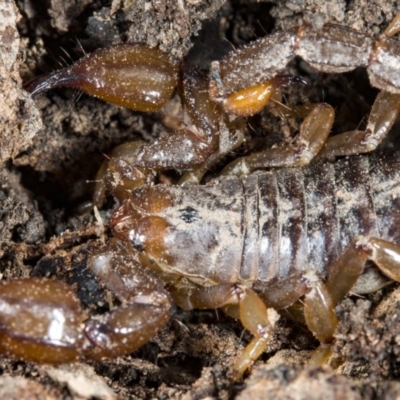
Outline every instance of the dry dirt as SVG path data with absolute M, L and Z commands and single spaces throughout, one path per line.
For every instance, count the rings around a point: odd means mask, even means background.
M 389 0 L 301 0 L 264 2 L 211 0 L 15 0 L 0 0 L 0 272 L 3 279 L 32 275 L 58 277 L 75 286 L 84 307 L 89 310 L 104 300 L 102 291 L 85 267 L 85 260 L 98 239 L 93 214 L 77 212 L 90 197 L 93 187 L 90 183 L 105 156 L 116 145 L 130 139 L 151 140 L 166 130 L 157 114 L 146 115 L 115 107 L 73 91 L 58 90 L 32 100 L 21 86 L 31 78 L 53 70 L 80 57 L 84 48 L 86 52 L 115 43 L 141 41 L 206 68 L 233 48 L 274 31 L 307 22 L 317 26 L 327 22 L 344 24 L 372 35 L 381 33 L 399 9 L 400 2 Z M 328 366 L 317 369 L 306 368 L 303 364 L 317 343 L 304 327 L 289 321 L 281 321 L 268 349 L 241 384 L 231 384 L 226 377 L 227 369 L 249 339 L 237 322 L 213 311 L 185 313 L 177 310 L 167 327 L 147 345 L 131 355 L 110 361 L 53 367 L 0 358 L 0 397 L 10 399 L 125 399 L 133 398 L 188 399 L 389 399 L 400 398 L 400 337 L 397 330 L 400 320 L 400 288 L 394 284 L 366 298 L 349 297 L 336 308 L 340 319 L 337 335 L 335 369 Z M 339 76 L 316 73 L 299 60 L 294 60 L 286 72 L 303 76 L 311 85 L 290 85 L 285 96 L 290 104 L 324 100 L 334 105 L 338 114 L 335 132 L 354 129 L 363 121 L 376 94 L 370 86 L 363 70 Z M 248 151 L 261 143 L 272 142 L 294 132 L 300 122 L 280 120 L 264 113 L 249 120 Z M 106 221 L 111 207 L 101 212 Z

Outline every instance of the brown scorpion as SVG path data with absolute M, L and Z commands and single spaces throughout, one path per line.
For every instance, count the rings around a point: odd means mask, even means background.
M 337 323 L 334 307 L 350 292 L 360 293 L 378 290 L 383 282 L 373 278 L 366 287 L 361 285 L 366 260 L 370 260 L 389 278 L 400 282 L 400 155 L 350 157 L 331 163 L 323 161 L 324 157 L 356 155 L 374 150 L 391 128 L 400 110 L 400 44 L 392 36 L 400 31 L 400 13 L 377 41 L 346 27 L 329 24 L 318 30 L 306 25 L 288 32 L 278 32 L 231 53 L 221 61 L 213 63 L 209 76 L 193 67 L 182 65 L 161 51 L 139 44 L 123 44 L 89 54 L 71 66 L 29 83 L 25 88 L 33 95 L 58 86 L 78 88 L 112 103 L 142 111 L 157 111 L 168 101 L 177 85 L 185 112 L 185 123 L 176 121 L 174 134 L 149 144 L 135 143 L 120 146 L 99 173 L 100 183 L 96 189 L 94 205 L 101 205 L 107 189 L 120 201 L 109 222 L 113 236 L 108 245 L 91 257 L 89 267 L 121 301 L 121 307 L 105 315 L 85 321 L 78 301 L 72 289 L 57 281 L 31 278 L 5 282 L 0 287 L 0 349 L 4 353 L 21 359 L 52 363 L 70 362 L 82 357 L 97 359 L 129 353 L 151 339 L 168 322 L 172 300 L 184 310 L 219 308 L 242 323 L 254 336 L 233 367 L 233 377 L 238 380 L 264 350 L 270 339 L 278 311 L 283 310 L 304 322 L 322 345 L 312 355 L 312 361 L 319 365 L 329 357 Z M 325 103 L 311 106 L 295 142 L 243 157 L 228 165 L 223 172 L 224 177 L 205 185 L 196 185 L 210 167 L 243 142 L 238 120 L 264 108 L 280 87 L 293 78 L 278 74 L 294 56 L 300 56 L 317 70 L 338 73 L 362 66 L 367 68 L 372 85 L 382 89 L 373 106 L 365 131 L 352 131 L 328 138 L 334 117 L 334 109 Z M 151 185 L 153 174 L 166 169 L 187 170 L 178 186 Z M 270 167 L 290 167 L 252 174 L 256 170 Z M 319 159 L 307 166 L 317 154 Z

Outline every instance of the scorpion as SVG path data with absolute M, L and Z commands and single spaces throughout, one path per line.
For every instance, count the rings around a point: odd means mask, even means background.
M 165 52 L 139 44 L 121 44 L 86 55 L 74 64 L 28 83 L 25 88 L 34 96 L 56 87 L 74 87 L 114 104 L 146 112 L 159 110 L 170 98 L 177 87 L 185 111 L 184 121 L 173 121 L 174 132 L 151 143 L 132 142 L 118 147 L 100 169 L 93 204 L 101 207 L 107 189 L 119 200 L 109 222 L 113 236 L 106 245 L 91 256 L 88 266 L 122 304 L 103 316 L 86 319 L 74 291 L 64 283 L 48 279 L 28 278 L 2 282 L 0 292 L 0 350 L 3 354 L 30 361 L 49 363 L 68 363 L 81 358 L 96 359 L 126 355 L 149 341 L 170 319 L 172 301 L 184 310 L 218 308 L 240 321 L 254 337 L 246 347 L 233 367 L 232 378 L 237 381 L 262 353 L 268 344 L 280 311 L 303 321 L 321 344 L 310 357 L 313 363 L 320 365 L 329 358 L 338 322 L 334 307 L 349 293 L 368 293 L 380 289 L 384 283 L 375 277 L 362 286 L 363 278 L 371 269 L 364 266 L 370 260 L 389 279 L 400 282 L 400 154 L 359 155 L 373 151 L 390 130 L 400 111 L 399 42 L 392 37 L 400 31 L 400 13 L 377 40 L 343 26 L 328 24 L 317 30 L 307 25 L 285 32 L 278 32 L 233 51 L 220 61 L 212 63 L 209 75 L 172 59 Z M 356 130 L 328 137 L 334 118 L 334 108 L 324 103 L 310 106 L 295 141 L 237 159 L 226 166 L 220 177 L 204 185 L 199 185 L 207 169 L 243 143 L 240 120 L 258 112 L 279 95 L 279 88 L 295 78 L 279 74 L 294 56 L 299 56 L 319 71 L 339 73 L 366 66 L 372 86 L 381 89 L 372 108 L 365 131 Z M 153 184 L 154 174 L 169 169 L 185 171 L 178 185 Z M 323 159 L 349 155 L 332 162 Z

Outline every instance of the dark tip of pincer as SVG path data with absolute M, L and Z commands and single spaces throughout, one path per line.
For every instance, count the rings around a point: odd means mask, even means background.
M 70 86 L 67 84 L 71 84 L 71 81 L 76 80 L 76 76 L 69 74 L 69 68 L 53 71 L 52 73 L 35 78 L 24 85 L 24 90 L 30 93 L 32 97 L 34 97 L 46 91 L 59 87 L 66 86 Z

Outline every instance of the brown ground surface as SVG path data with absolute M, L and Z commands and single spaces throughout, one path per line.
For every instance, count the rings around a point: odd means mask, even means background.
M 76 207 L 89 199 L 93 188 L 90 183 L 104 156 L 116 145 L 130 139 L 141 138 L 149 141 L 164 131 L 159 115 L 145 115 L 111 106 L 84 95 L 78 99 L 74 91 L 60 90 L 41 96 L 34 101 L 21 89 L 22 83 L 39 74 L 49 72 L 82 55 L 81 45 L 86 51 L 123 41 L 142 41 L 207 68 L 210 61 L 218 59 L 230 49 L 273 31 L 307 22 L 317 25 L 326 22 L 345 24 L 374 36 L 382 32 L 399 8 L 399 2 L 390 0 L 329 0 L 301 0 L 266 2 L 207 0 L 113 0 L 40 0 L 1 0 L 0 6 L 0 273 L 4 279 L 29 275 L 59 277 L 75 286 L 84 306 L 89 310 L 101 301 L 102 292 L 85 269 L 85 258 L 97 241 L 93 214 L 78 215 Z M 307 369 L 303 364 L 317 343 L 305 328 L 289 321 L 281 321 L 269 348 L 242 383 L 233 385 L 226 378 L 227 369 L 249 338 L 238 323 L 213 311 L 186 313 L 177 311 L 170 323 L 154 340 L 132 355 L 103 363 L 83 363 L 60 367 L 48 367 L 0 357 L 0 397 L 11 399 L 115 399 L 120 398 L 239 399 L 400 399 L 400 337 L 398 333 L 400 300 L 399 285 L 392 285 L 366 298 L 349 297 L 336 308 L 340 319 L 336 347 L 338 368 Z M 363 70 L 339 76 L 316 73 L 297 59 L 288 68 L 288 73 L 300 74 L 312 84 L 308 87 L 294 84 L 286 92 L 290 104 L 326 100 L 337 108 L 338 116 L 335 131 L 355 129 L 367 114 L 376 93 L 370 86 Z M 264 113 L 249 120 L 248 150 L 261 143 L 274 141 L 297 130 L 299 121 L 282 121 Z M 110 211 L 106 209 L 102 214 L 105 221 Z

